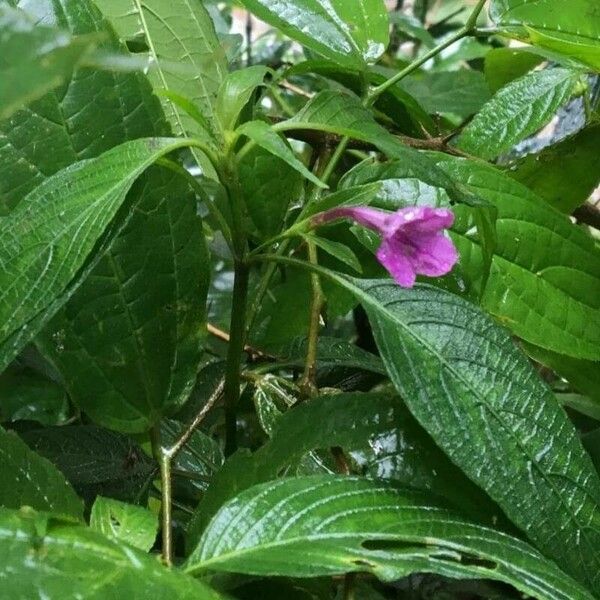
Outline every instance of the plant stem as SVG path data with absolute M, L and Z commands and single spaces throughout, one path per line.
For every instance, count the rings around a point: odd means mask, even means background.
M 161 518 L 162 540 L 162 554 L 163 562 L 168 566 L 172 565 L 173 550 L 172 537 L 172 497 L 171 474 L 171 459 L 162 446 L 160 430 L 160 426 L 156 425 L 151 432 L 151 440 L 153 453 L 155 458 L 159 464 L 161 485 Z
M 237 450 L 237 405 L 239 400 L 240 386 L 240 371 L 246 331 L 246 315 L 249 271 L 249 267 L 245 261 L 235 260 L 235 273 L 230 326 L 230 340 L 227 355 L 224 390 L 225 400 L 225 454 L 229 455 Z
M 477 4 L 464 26 L 449 38 L 419 58 L 415 60 L 405 68 L 397 73 L 397 74 L 380 85 L 372 89 L 367 98 L 366 105 L 371 106 L 377 99 L 382 94 L 401 80 L 412 73 L 432 58 L 436 56 L 445 49 L 461 39 L 473 33 L 475 29 L 477 20 L 485 4 L 486 0 L 479 0 Z
M 224 389 L 224 379 L 222 379 L 204 405 L 198 413 L 185 429 L 173 445 L 167 449 L 163 449 L 163 453 L 172 461 L 176 456 L 188 442 L 194 432 L 223 393 Z
M 264 274 L 261 279 L 257 290 L 247 315 L 247 331 L 249 332 L 253 326 L 263 299 L 268 289 L 271 280 L 277 268 L 277 264 L 273 262 L 268 264 Z M 289 240 L 284 240 L 279 246 L 276 251 L 276 255 L 280 256 L 284 254 L 289 244 Z
M 304 373 L 299 385 L 304 396 L 309 398 L 315 395 L 318 391 L 316 384 L 316 373 L 318 342 L 321 314 L 324 303 L 324 297 L 320 281 L 319 275 L 315 273 L 311 273 L 312 299 L 307 344 L 307 349 Z M 312 241 L 308 241 L 308 248 L 309 260 L 311 264 L 318 265 L 318 258 L 316 245 Z

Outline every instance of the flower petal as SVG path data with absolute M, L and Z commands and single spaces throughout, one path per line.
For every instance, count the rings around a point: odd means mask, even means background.
M 408 231 L 415 234 L 422 233 L 432 233 L 451 227 L 454 221 L 454 215 L 451 210 L 440 208 L 424 207 L 410 207 L 399 210 L 388 218 L 386 223 L 386 227 L 388 234 L 397 233 Z
M 413 266 L 417 273 L 432 277 L 441 276 L 450 272 L 458 260 L 459 256 L 453 242 L 442 233 L 439 233 L 428 237 L 422 236 L 419 241 L 418 249 L 415 255 L 412 259 Z
M 360 224 L 381 233 L 385 231 L 385 224 L 390 215 L 388 212 L 363 206 L 355 207 L 338 207 L 316 215 L 313 219 L 313 223 L 318 225 L 342 218 L 349 218 L 354 220 Z
M 409 288 L 414 285 L 416 278 L 416 273 L 411 262 L 403 253 L 399 252 L 397 247 L 388 240 L 384 240 L 377 251 L 377 257 L 379 261 L 388 271 L 399 285 L 403 287 Z

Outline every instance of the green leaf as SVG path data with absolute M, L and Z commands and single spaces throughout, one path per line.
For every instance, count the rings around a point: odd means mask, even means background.
M 99 495 L 105 496 L 125 501 L 139 501 L 143 496 L 147 485 L 155 470 L 155 463 L 131 438 L 93 425 L 72 425 L 26 430 L 19 435 L 31 449 L 51 462 L 59 469 L 81 497 L 89 504 Z
M 498 210 L 497 231 L 497 243 L 489 278 L 482 300 L 483 306 L 520 337 L 531 343 L 555 352 L 579 358 L 598 360 L 600 355 L 600 254 L 592 239 L 562 215 L 548 207 L 532 192 L 503 173 L 484 163 L 455 158 L 444 155 L 436 155 L 437 165 L 458 181 L 465 183 L 473 192 L 495 204 Z M 468 277 L 476 284 L 481 268 L 476 236 L 474 237 L 467 207 L 456 207 L 457 221 L 453 229 L 458 235 L 454 239 L 461 254 L 461 263 Z
M 581 393 L 591 397 L 598 403 L 600 403 L 600 362 L 578 359 L 552 352 L 538 347 L 531 344 L 524 344 L 524 349 L 533 359 L 551 369 L 568 381 Z
M 404 79 L 401 86 L 412 96 L 429 112 L 433 114 L 440 113 L 453 113 L 460 117 L 465 118 L 477 112 L 490 98 L 490 92 L 483 74 L 472 70 L 461 69 L 457 71 L 446 72 L 428 73 Z
M 437 187 L 454 189 L 453 182 L 424 155 L 403 145 L 399 140 L 376 122 L 371 111 L 365 108 L 356 97 L 336 91 L 328 90 L 317 94 L 292 118 L 275 125 L 272 129 L 285 132 L 297 129 L 327 132 L 368 142 L 390 157 L 404 162 L 407 170 L 411 170 L 412 176 Z
M 428 48 L 432 48 L 436 45 L 435 40 L 429 32 L 417 18 L 411 15 L 408 15 L 401 11 L 395 11 L 390 14 L 390 20 L 396 30 L 404 34 L 410 38 L 420 41 Z
M 0 396 L 2 400 L 0 404 L 0 421 L 20 421 L 25 420 L 36 421 L 44 425 L 56 425 L 68 420 L 68 399 L 64 388 L 55 382 L 29 369 L 22 370 L 10 369 L 0 375 Z
M 569 408 L 598 421 L 600 421 L 600 403 L 591 398 L 579 394 L 569 393 L 557 393 L 556 395 L 557 399 L 561 405 Z
M 0 205 L 4 213 L 9 211 L 46 178 L 77 161 L 96 157 L 115 146 L 129 140 L 144 137 L 166 137 L 170 134 L 157 98 L 153 94 L 149 82 L 139 73 L 108 72 L 81 68 L 77 70 L 60 91 L 52 92 L 14 115 L 8 120 L 0 122 Z M 26 4 L 32 11 L 35 6 L 37 18 L 54 22 L 72 35 L 92 35 L 104 40 L 100 47 L 103 52 L 118 53 L 124 50 L 113 31 L 90 0 L 59 5 L 49 0 L 38 0 Z
M 38 339 L 38 345 L 63 374 L 66 386 L 73 400 L 98 424 L 124 432 L 145 431 L 158 421 L 168 409 L 182 405 L 193 388 L 204 336 L 205 304 L 208 289 L 209 263 L 200 220 L 185 181 L 173 173 L 156 170 L 138 184 L 134 194 L 142 199 L 135 209 L 135 217 L 108 250 L 103 261 L 86 280 L 84 287 L 49 325 Z
M 457 140 L 457 147 L 467 153 L 486 159 L 491 159 L 510 149 L 518 142 L 535 133 L 550 120 L 560 106 L 571 97 L 579 78 L 579 73 L 570 69 L 558 68 L 549 68 L 530 73 L 510 83 L 499 91 L 481 110 L 463 131 Z
M 254 389 L 253 400 L 256 411 L 257 417 L 262 428 L 267 435 L 271 436 L 280 418 L 285 411 L 296 403 L 298 399 L 294 394 L 295 391 L 293 386 L 287 380 L 268 374 L 261 377 L 254 382 Z
M 283 6 L 276 0 L 242 0 L 242 4 L 262 20 L 279 29 L 286 35 L 326 58 L 344 66 L 360 70 L 365 69 L 366 64 L 375 62 L 384 52 L 389 42 L 389 25 L 386 7 L 382 0 L 356 0 L 351 5 L 345 0 L 290 0 Z
M 267 67 L 260 65 L 256 65 L 230 73 L 223 81 L 219 89 L 216 104 L 216 114 L 224 131 L 234 130 L 239 116 L 242 110 L 251 98 L 256 88 L 263 84 L 264 79 L 268 71 Z
M 147 404 L 178 404 L 191 388 L 200 357 L 205 315 L 206 288 L 209 268 L 201 225 L 196 213 L 196 203 L 190 191 L 172 172 L 152 167 L 129 192 L 127 206 L 136 205 L 122 235 L 85 280 L 72 299 L 37 340 L 68 383 L 69 392 L 78 403 L 103 408 L 103 419 L 113 414 L 121 418 L 116 427 L 143 429 L 147 416 L 141 417 L 137 409 L 147 410 Z M 169 136 L 170 130 L 149 82 L 141 73 L 113 73 L 81 68 L 62 90 L 49 95 L 0 124 L 0 196 L 9 210 L 49 176 L 79 160 L 93 158 L 119 144 L 135 138 Z M 99 32 L 106 41 L 101 49 L 115 54 L 123 49 L 111 27 L 90 0 L 60 4 L 47 0 L 35 0 L 38 13 L 68 29 L 74 36 Z
M 529 362 L 515 347 L 509 335 L 477 308 L 459 297 L 431 286 L 418 285 L 411 290 L 402 289 L 389 280 L 356 280 L 322 269 L 322 273 L 355 294 L 369 315 L 376 341 L 391 379 L 412 413 L 449 457 L 503 509 L 505 513 L 543 552 L 559 561 L 565 570 L 593 587 L 598 586 L 597 567 L 600 562 L 600 524 L 596 517 L 600 500 L 600 481 L 582 447 L 577 434 L 551 392 L 538 376 Z M 511 365 L 508 370 L 497 365 Z
M 61 473 L 47 460 L 34 452 L 14 433 L 0 428 L 0 479 L 3 483 L 0 487 L 0 506 L 17 509 L 23 506 L 27 506 L 42 511 L 53 512 L 61 516 L 77 520 L 81 520 L 83 516 L 83 503 Z
M 300 173 L 279 157 L 258 146 L 257 146 L 244 155 L 238 164 L 238 176 L 249 215 L 261 238 L 265 240 L 269 239 L 281 232 L 288 209 L 291 205 L 302 197 L 304 180 Z
M 139 139 L 118 147 L 93 160 L 78 163 L 49 178 L 29 194 L 9 216 L 0 221 L 0 287 L 3 291 L 0 298 L 0 369 L 4 369 L 25 344 L 29 342 L 75 290 L 86 261 L 119 211 L 127 193 L 137 177 L 159 157 L 185 145 L 181 140 L 165 139 Z
M 408 485 L 444 496 L 456 507 L 484 521 L 492 522 L 498 513 L 497 507 L 450 462 L 413 418 L 394 393 L 342 393 L 322 396 L 296 406 L 276 418 L 271 440 L 251 456 L 240 452 L 229 459 L 216 477 L 190 523 L 188 530 L 190 546 L 196 545 L 202 531 L 223 503 L 248 487 L 275 478 L 286 467 L 300 460 L 311 451 L 340 445 L 345 451 L 361 450 L 367 445 L 375 449 L 390 447 L 394 439 L 400 440 L 392 468 L 383 465 L 384 458 L 375 450 L 374 462 L 381 458 L 380 465 L 367 465 L 370 475 L 394 479 Z
M 272 127 L 262 121 L 253 121 L 242 124 L 236 131 L 239 135 L 244 135 L 261 147 L 283 160 L 310 181 L 321 188 L 328 188 L 325 184 L 306 168 L 302 162 L 296 157 L 291 149 Z
M 358 259 L 352 250 L 347 246 L 341 243 L 319 236 L 307 234 L 303 236 L 307 241 L 311 241 L 319 248 L 331 256 L 332 256 L 344 264 L 350 267 L 357 272 L 362 273 L 362 267 Z
M 328 576 L 350 572 L 371 572 L 384 581 L 393 581 L 414 572 L 432 572 L 456 578 L 487 578 L 511 584 L 525 594 L 542 599 L 591 600 L 592 596 L 551 562 L 522 541 L 466 521 L 447 509 L 439 507 L 425 496 L 416 492 L 380 482 L 350 477 L 317 476 L 284 480 L 254 487 L 228 503 L 220 510 L 189 559 L 186 571 L 195 573 L 207 570 L 228 571 L 258 575 L 282 575 L 300 577 Z
M 356 346 L 343 339 L 324 336 L 320 336 L 317 345 L 317 367 L 322 369 L 343 368 L 348 368 L 356 370 L 362 370 L 384 375 L 386 371 L 379 357 Z M 279 359 L 272 368 L 303 368 L 306 356 L 307 346 L 307 339 L 303 336 L 288 342 L 278 352 Z
M 544 60 L 542 56 L 528 51 L 526 48 L 515 48 L 504 47 L 491 49 L 485 56 L 485 77 L 490 90 L 495 93 L 514 80 L 523 76 L 540 64 Z
M 526 2 L 519 0 L 492 0 L 490 7 L 490 16 L 508 35 L 572 57 L 600 71 L 600 14 L 596 0 L 572 0 L 566 4 L 563 0 L 537 0 Z
M 199 107 L 201 113 L 214 129 L 217 123 L 215 104 L 218 90 L 227 72 L 225 55 L 218 41 L 212 21 L 202 2 L 190 0 L 96 0 L 97 5 L 114 26 L 123 39 L 137 39 L 140 34 L 147 47 L 154 66 L 148 73 L 155 90 L 173 92 L 190 100 Z M 166 96 L 161 96 L 163 107 L 175 133 L 179 135 L 203 135 L 202 131 L 197 122 Z M 189 72 L 182 73 L 187 68 Z
M 41 596 L 50 600 L 60 600 L 66 598 L 84 598 L 88 600 L 101 600 L 107 598 L 127 598 L 133 600 L 145 600 L 156 597 L 173 598 L 184 600 L 217 600 L 221 597 L 205 585 L 192 579 L 179 571 L 162 566 L 157 559 L 127 545 L 108 538 L 90 528 L 63 523 L 33 514 L 0 509 L 0 562 L 3 566 L 4 575 L 0 581 L 0 595 L 9 598 L 33 598 Z
M 398 84 L 389 88 L 375 101 L 374 108 L 382 112 L 391 119 L 402 133 L 416 137 L 422 137 L 423 131 L 432 132 L 436 131 L 436 126 L 431 117 L 410 94 Z M 285 73 L 286 77 L 309 74 L 316 74 L 340 83 L 349 90 L 358 95 L 361 94 L 363 83 L 363 75 L 351 68 L 344 68 L 334 63 L 324 60 L 307 60 L 293 66 Z M 383 83 L 395 74 L 394 70 L 375 65 L 366 75 L 371 85 L 376 86 Z
M 597 150 L 600 146 L 600 124 L 594 124 L 583 129 L 574 135 L 533 155 L 526 156 L 512 165 L 508 173 L 544 199 L 557 210 L 569 214 L 587 201 L 600 182 L 600 154 Z
M 0 41 L 0 78 L 2 82 L 0 89 L 0 119 L 6 119 L 19 109 L 37 99 L 60 85 L 71 76 L 73 70 L 85 52 L 91 48 L 97 41 L 94 37 L 71 37 L 68 32 L 38 23 L 25 12 L 0 3 L 0 30 L 2 34 Z
M 99 496 L 92 506 L 90 518 L 90 527 L 107 537 L 124 542 L 143 551 L 149 551 L 153 546 L 158 530 L 158 516 L 143 507 L 125 503 L 109 498 Z

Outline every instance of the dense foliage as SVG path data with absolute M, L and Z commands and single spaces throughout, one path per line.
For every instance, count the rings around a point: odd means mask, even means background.
M 448 0 L 385 3 L 381 0 L 240 0 L 249 13 L 245 37 L 232 32 L 232 15 L 245 15 L 239 6 L 206 0 L 0 0 L 0 598 L 365 599 L 505 599 L 582 600 L 600 597 L 600 218 L 591 198 L 600 181 L 600 9 L 598 0 Z

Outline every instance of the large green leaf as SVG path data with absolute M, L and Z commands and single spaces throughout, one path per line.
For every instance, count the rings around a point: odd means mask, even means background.
M 126 501 L 139 501 L 145 490 L 157 467 L 152 459 L 129 437 L 92 425 L 70 425 L 27 430 L 19 434 L 30 448 L 53 463 L 64 475 L 80 496 L 90 504 L 98 494 Z
M 278 0 L 242 0 L 242 3 L 262 20 L 280 29 L 283 33 L 324 57 L 341 65 L 363 70 L 368 63 L 373 63 L 384 53 L 389 41 L 389 24 L 385 3 L 381 0 L 359 0 L 349 3 L 345 0 L 290 0 L 283 4 Z
M 494 21 L 510 35 L 551 50 L 573 57 L 600 71 L 600 13 L 597 0 L 571 0 L 567 3 L 563 0 L 532 0 L 525 2 L 521 0 L 492 0 L 490 7 L 490 15 Z
M 481 110 L 463 131 L 457 140 L 457 147 L 465 152 L 486 159 L 491 159 L 510 149 L 518 142 L 535 133 L 550 120 L 560 106 L 569 99 L 579 78 L 579 73 L 570 69 L 558 68 L 549 68 L 528 74 L 502 88 Z
M 86 262 L 117 215 L 134 180 L 159 157 L 188 143 L 167 138 L 152 138 L 129 142 L 105 153 L 99 158 L 78 163 L 49 178 L 36 188 L 5 218 L 0 222 L 0 369 L 4 369 L 25 344 L 30 341 L 74 291 Z
M 191 521 L 188 531 L 190 545 L 194 545 L 209 521 L 224 502 L 252 485 L 275 478 L 284 468 L 297 462 L 310 451 L 338 446 L 348 451 L 391 444 L 394 439 L 401 439 L 393 468 L 379 470 L 373 464 L 364 466 L 379 477 L 391 478 L 419 489 L 432 491 L 447 498 L 454 506 L 482 521 L 492 522 L 498 515 L 498 508 L 451 463 L 412 417 L 400 400 L 392 393 L 350 393 L 323 396 L 306 403 L 300 404 L 278 416 L 271 440 L 251 456 L 239 453 L 231 458 L 217 475 Z M 378 460 L 379 452 L 375 451 L 374 461 Z
M 0 428 L 0 479 L 3 483 L 0 487 L 0 506 L 17 509 L 23 506 L 28 506 L 41 511 L 53 512 L 64 517 L 81 520 L 83 516 L 83 504 L 65 478 L 49 461 L 33 452 L 15 433 Z
M 475 306 L 452 294 L 430 286 L 418 286 L 410 290 L 400 288 L 392 281 L 351 279 L 323 270 L 326 275 L 354 293 L 369 315 L 376 341 L 391 379 L 413 414 L 450 458 L 497 502 L 512 521 L 526 532 L 539 548 L 560 562 L 564 569 L 593 587 L 599 584 L 600 544 L 600 481 L 582 447 L 577 434 L 551 392 L 538 376 L 529 362 L 515 347 L 509 335 Z
M 549 390 L 526 359 L 515 347 L 509 335 L 477 308 L 459 297 L 431 286 L 419 286 L 407 291 L 388 280 L 357 280 L 320 268 L 319 272 L 354 294 L 369 314 L 376 341 L 391 378 L 412 413 L 449 457 L 499 504 L 509 518 L 517 525 L 548 555 L 557 559 L 566 571 L 597 588 L 600 539 L 598 508 L 600 501 L 600 481 L 582 447 L 575 430 Z M 304 264 L 288 259 L 291 264 Z
M 194 573 L 210 570 L 227 571 L 259 575 L 282 575 L 298 577 L 328 576 L 352 572 L 371 572 L 384 581 L 396 580 L 414 572 L 431 572 L 455 578 L 487 578 L 508 583 L 527 595 L 542 599 L 580 600 L 593 598 L 588 592 L 560 570 L 557 566 L 520 540 L 464 520 L 422 494 L 386 483 L 351 477 L 318 476 L 283 480 L 254 487 L 228 503 L 217 514 L 187 562 L 187 571 Z
M 60 91 L 53 92 L 13 115 L 10 119 L 0 122 L 0 206 L 3 213 L 9 211 L 32 190 L 49 176 L 79 160 L 93 158 L 121 143 L 136 138 L 166 136 L 170 134 L 157 99 L 152 93 L 151 86 L 142 74 L 101 71 L 81 68 L 77 70 Z M 61 4 L 47 0 L 28 2 L 20 0 L 20 4 L 31 10 L 39 23 L 55 23 L 72 35 L 93 35 L 104 41 L 100 48 L 103 52 L 118 53 L 124 49 L 91 0 L 69 1 Z
M 547 201 L 558 210 L 568 214 L 587 201 L 600 182 L 600 124 L 593 124 L 572 136 L 533 155 L 529 155 L 512 165 L 508 173 Z
M 7 598 L 45 598 L 49 600 L 62 600 L 68 598 L 84 598 L 88 600 L 104 600 L 108 598 L 125 598 L 133 600 L 143 600 L 160 597 L 187 600 L 217 600 L 221 597 L 205 585 L 196 581 L 182 573 L 162 566 L 157 559 L 120 542 L 108 538 L 89 528 L 67 524 L 39 515 L 0 509 L 0 563 L 2 567 L 0 582 L 0 596 Z
M 143 199 L 136 207 L 136 217 L 115 241 L 102 262 L 87 279 L 84 287 L 47 327 L 37 341 L 45 354 L 62 373 L 71 398 L 99 424 L 125 432 L 146 430 L 158 421 L 168 407 L 180 406 L 187 398 L 194 384 L 197 367 L 202 352 L 203 326 L 209 273 L 207 252 L 199 219 L 185 182 L 169 172 L 156 172 L 139 183 L 135 193 Z
M 61 372 L 75 401 L 99 415 L 102 422 L 124 429 L 144 429 L 151 415 L 139 415 L 139 410 L 180 402 L 193 382 L 201 351 L 200 344 L 203 329 L 208 265 L 202 232 L 193 197 L 173 173 L 153 168 L 135 186 L 128 201 L 136 205 L 126 230 L 80 288 L 72 302 L 53 320 L 40 342 Z M 131 139 L 169 135 L 169 128 L 149 82 L 139 73 L 109 73 L 81 68 L 59 94 L 54 92 L 0 125 L 0 197 L 10 209 L 46 177 L 81 159 L 90 158 Z M 35 1 L 36 16 L 42 21 L 57 22 L 75 34 L 99 33 L 105 41 L 103 49 L 111 53 L 123 50 L 115 34 L 90 0 L 60 4 L 48 0 Z
M 173 92 L 195 103 L 211 128 L 216 129 L 215 101 L 218 89 L 227 71 L 225 54 L 218 41 L 212 21 L 202 2 L 195 0 L 96 0 L 96 4 L 110 20 L 123 39 L 137 39 L 141 35 L 148 48 L 148 52 L 153 64 L 149 74 L 155 90 Z M 198 123 L 168 97 L 163 96 L 162 101 L 165 112 L 176 134 L 201 135 L 202 131 Z
M 108 537 L 125 542 L 144 551 L 149 551 L 153 546 L 158 530 L 158 515 L 141 506 L 124 503 L 110 498 L 98 497 L 92 507 L 90 517 L 90 527 Z
M 96 41 L 91 37 L 73 38 L 69 33 L 56 28 L 38 24 L 25 13 L 4 4 L 0 4 L 0 30 L 2 34 L 0 41 L 0 78 L 2 82 L 0 89 L 0 119 L 8 118 L 14 112 L 62 84 L 70 75 L 82 56 Z
M 523 186 L 498 170 L 484 163 L 455 158 L 444 155 L 436 155 L 437 164 L 455 179 L 462 182 L 475 193 L 495 204 L 498 208 L 497 243 L 488 282 L 483 298 L 483 304 L 488 311 L 495 315 L 516 334 L 529 342 L 558 353 L 593 360 L 600 360 L 600 253 L 589 236 L 570 222 L 567 217 L 546 206 L 543 200 Z M 472 282 L 477 282 L 482 271 L 477 239 L 474 235 L 467 208 L 456 206 L 457 220 L 454 229 L 459 235 L 454 237 L 461 253 L 461 261 L 465 272 Z
M 461 69 L 457 71 L 427 73 L 402 80 L 402 87 L 422 105 L 429 113 L 454 113 L 460 117 L 465 118 L 477 112 L 490 99 L 490 92 L 483 73 L 472 70 Z

